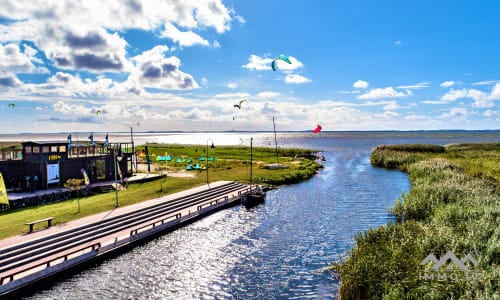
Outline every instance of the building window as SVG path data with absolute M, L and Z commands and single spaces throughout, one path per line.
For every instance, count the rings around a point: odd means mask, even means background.
M 33 146 L 32 151 L 32 153 L 39 153 L 40 151 L 40 150 L 39 146 Z
M 50 147 L 48 146 L 42 146 L 42 153 L 49 153 L 49 151 Z
M 66 152 L 66 145 L 60 145 L 59 148 L 59 152 Z
M 57 153 L 58 151 L 58 146 L 51 146 L 50 148 L 50 152 L 52 152 Z
M 26 153 L 32 153 L 32 147 L 30 146 L 25 146 L 24 151 Z

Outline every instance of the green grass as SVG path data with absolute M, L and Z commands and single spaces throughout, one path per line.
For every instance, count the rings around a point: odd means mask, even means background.
M 332 266 L 342 279 L 341 299 L 492 299 L 499 298 L 500 260 L 500 173 L 500 143 L 470 144 L 450 145 L 445 147 L 429 145 L 399 145 L 378 147 L 373 150 L 371 157 L 372 164 L 380 167 L 398 169 L 408 173 L 412 183 L 411 191 L 396 201 L 392 210 L 401 220 L 404 215 L 406 222 L 383 226 L 358 235 L 350 256 Z M 470 253 L 479 261 L 479 277 L 475 280 L 465 280 L 462 276 L 458 280 L 432 281 L 419 279 L 419 273 L 426 269 L 419 264 L 430 252 L 440 257 L 448 251 L 452 251 L 459 258 Z
M 24 223 L 52 216 L 54 217 L 53 224 L 63 223 L 87 216 L 115 209 L 115 192 L 103 194 L 98 194 L 41 206 L 5 211 L 0 213 L 0 223 L 2 224 L 0 232 L 0 239 L 20 234 L 26 233 L 28 228 Z M 275 152 L 267 148 L 256 148 L 252 151 L 259 162 L 254 161 L 253 173 L 254 181 L 266 184 L 282 184 L 298 182 L 314 176 L 321 166 L 313 160 L 313 150 L 293 149 L 281 149 L 279 153 L 280 162 L 289 165 L 289 169 L 273 170 L 259 168 L 260 164 L 276 162 Z M 161 179 L 150 182 L 129 184 L 127 189 L 118 193 L 120 206 L 125 206 L 206 184 L 206 170 L 200 171 L 190 171 L 195 177 L 174 177 L 168 176 L 166 180 Z M 234 180 L 244 182 L 250 181 L 249 147 L 218 147 L 215 152 L 216 162 L 210 162 L 209 171 L 209 181 L 213 182 L 221 180 Z M 176 155 L 187 155 L 193 158 L 195 153 L 202 154 L 199 146 L 181 145 L 158 145 L 148 144 L 149 153 L 163 154 L 167 151 Z M 167 164 L 155 163 L 155 166 L 163 166 L 171 171 L 184 169 L 186 164 L 176 166 L 172 163 Z M 36 224 L 35 229 L 41 228 L 47 224 Z

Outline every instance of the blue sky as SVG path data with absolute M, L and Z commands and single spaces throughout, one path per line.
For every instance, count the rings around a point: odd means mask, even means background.
M 278 130 L 310 130 L 320 123 L 324 130 L 420 130 L 443 129 L 500 129 L 500 20 L 497 16 L 500 6 L 498 1 L 261 1 L 192 0 L 188 1 L 133 0 L 121 1 L 53 1 L 3 0 L 0 9 L 0 115 L 3 133 L 33 132 L 126 131 L 132 126 L 137 131 L 272 130 L 273 115 Z M 281 54 L 291 58 L 291 65 L 279 60 L 277 71 L 271 70 L 271 61 Z M 239 111 L 233 106 L 246 98 Z

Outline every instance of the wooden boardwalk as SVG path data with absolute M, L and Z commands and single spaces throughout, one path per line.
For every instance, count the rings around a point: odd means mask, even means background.
M 191 189 L 178 193 L 128 206 L 123 207 L 63 224 L 59 224 L 43 230 L 6 239 L 0 241 L 0 296 L 4 296 L 16 291 L 24 289 L 32 284 L 105 255 L 109 255 L 123 247 L 131 246 L 160 233 L 172 230 L 228 206 L 241 203 L 241 199 L 249 190 L 249 186 L 241 183 L 228 181 L 218 181 L 211 184 Z

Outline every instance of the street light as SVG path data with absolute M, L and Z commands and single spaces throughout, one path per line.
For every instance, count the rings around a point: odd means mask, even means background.
M 211 148 L 212 149 L 216 148 L 215 147 L 212 139 L 210 138 L 207 139 L 206 150 L 206 164 L 207 162 L 206 171 L 206 181 L 208 186 L 209 186 L 209 182 L 208 171 L 209 167 L 208 152 L 208 144 L 210 139 L 212 141 Z
M 117 207 L 119 206 L 118 197 L 118 191 L 117 172 L 117 160 L 119 163 L 122 159 L 122 156 L 118 156 L 117 150 L 115 146 L 114 155 L 113 153 L 114 161 L 114 170 L 115 170 L 114 174 L 115 188 L 115 207 Z

